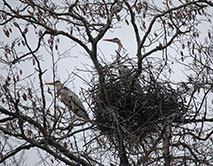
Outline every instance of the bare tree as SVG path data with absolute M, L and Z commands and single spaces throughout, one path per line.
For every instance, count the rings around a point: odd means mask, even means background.
M 3 34 L 8 40 L 1 41 L 0 52 L 1 75 L 0 86 L 0 127 L 1 137 L 0 148 L 0 163 L 6 165 L 11 162 L 18 165 L 17 160 L 9 160 L 20 152 L 31 149 L 39 149 L 47 153 L 48 161 L 54 164 L 61 163 L 74 166 L 111 165 L 127 166 L 132 165 L 207 165 L 213 165 L 213 142 L 212 85 L 213 77 L 212 12 L 213 4 L 211 0 L 164 0 L 157 2 L 149 0 L 145 1 L 137 0 L 103 0 L 99 1 L 82 0 L 53 2 L 48 0 L 43 1 L 37 0 L 19 0 L 15 3 L 3 0 L 0 9 L 0 23 Z M 92 66 L 85 65 L 85 72 L 89 72 L 90 80 L 83 79 L 89 89 L 82 90 L 91 121 L 85 121 L 73 114 L 72 107 L 68 108 L 59 101 L 56 90 L 50 90 L 44 85 L 46 72 L 52 69 L 53 81 L 57 78 L 57 67 L 61 59 L 76 59 L 68 55 L 75 47 L 81 49 L 92 62 Z M 123 45 L 120 45 L 119 51 L 115 51 L 114 55 L 119 57 L 119 62 L 115 59 L 111 62 L 105 59 L 106 55 L 98 50 L 98 43 L 107 32 L 118 29 L 125 25 L 132 29 L 136 43 L 136 55 L 129 55 L 127 50 L 122 54 Z M 61 39 L 72 43 L 70 47 L 62 51 Z M 128 72 L 124 74 L 119 74 L 118 65 L 128 68 Z M 70 69 L 67 83 L 77 74 Z M 50 57 L 51 64 L 48 69 L 45 65 L 47 56 Z M 9 142 L 13 138 L 19 142 L 14 145 Z M 40 155 L 42 163 L 48 162 Z M 202 31 L 202 25 L 205 25 L 206 32 Z M 31 66 L 31 70 L 22 66 Z M 51 96 L 51 101 L 46 100 Z M 79 51 L 79 56 L 83 56 Z

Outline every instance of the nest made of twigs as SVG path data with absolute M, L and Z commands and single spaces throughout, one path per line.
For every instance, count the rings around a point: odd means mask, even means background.
M 95 84 L 93 89 L 91 90 L 92 106 L 95 119 L 95 124 L 102 134 L 107 135 L 111 139 L 113 139 L 119 135 L 124 139 L 129 140 L 129 139 L 140 140 L 144 138 L 148 135 L 152 133 L 156 133 L 159 128 L 162 124 L 164 119 L 174 113 L 176 114 L 176 118 L 181 118 L 186 111 L 186 107 L 180 93 L 169 86 L 159 82 L 153 79 L 142 78 L 134 80 L 133 74 L 122 77 L 113 75 L 113 76 L 106 72 L 105 83 L 101 85 L 98 83 Z M 100 90 L 102 85 L 102 91 Z

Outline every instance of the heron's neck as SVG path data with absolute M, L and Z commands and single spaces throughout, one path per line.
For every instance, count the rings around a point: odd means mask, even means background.
M 118 43 L 118 47 L 117 52 L 118 53 L 120 54 L 122 46 L 121 43 Z
M 56 91 L 59 92 L 63 87 L 63 85 L 60 85 L 56 86 Z
M 122 46 L 121 43 L 118 43 L 118 48 L 116 52 L 116 58 L 118 63 L 120 63 L 120 54 Z

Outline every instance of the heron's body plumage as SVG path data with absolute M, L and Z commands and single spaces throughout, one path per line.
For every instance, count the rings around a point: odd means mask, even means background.
M 83 104 L 78 96 L 78 95 L 58 81 L 51 83 L 46 83 L 46 85 L 55 85 L 57 93 L 60 98 L 61 102 L 62 102 L 71 110 L 77 115 L 80 117 L 84 118 L 85 120 L 89 120 L 89 117 Z

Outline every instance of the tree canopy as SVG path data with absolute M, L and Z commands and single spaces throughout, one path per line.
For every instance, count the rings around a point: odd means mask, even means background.
M 166 165 L 213 165 L 213 159 L 213 96 L 213 45 L 212 12 L 213 4 L 211 0 L 161 0 L 156 2 L 149 0 L 71 0 L 52 1 L 48 0 L 18 0 L 14 2 L 3 0 L 0 4 L 0 25 L 1 29 L 0 56 L 1 77 L 0 82 L 0 163 L 7 165 L 25 165 L 24 152 L 39 149 L 39 153 L 37 164 L 50 165 L 94 166 L 107 165 L 113 166 Z M 70 89 L 76 88 L 90 118 L 89 122 L 73 114 L 72 108 L 62 103 L 55 87 L 51 88 L 44 84 L 49 81 L 55 81 L 59 79 Z M 111 44 L 103 41 L 107 37 L 114 38 Z M 117 51 L 113 44 L 120 46 Z

